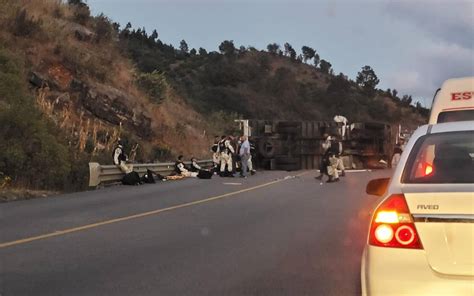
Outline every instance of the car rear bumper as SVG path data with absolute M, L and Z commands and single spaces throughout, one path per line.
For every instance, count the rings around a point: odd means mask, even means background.
M 385 295 L 460 295 L 474 295 L 474 277 L 450 276 L 440 274 L 431 269 L 426 258 L 425 250 L 412 250 L 393 248 L 384 248 L 372 246 L 366 246 L 362 259 L 361 270 L 361 277 L 362 295 L 366 296 Z

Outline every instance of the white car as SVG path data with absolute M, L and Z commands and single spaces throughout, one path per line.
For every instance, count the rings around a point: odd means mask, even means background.
M 367 193 L 384 197 L 375 209 L 371 220 L 367 243 L 363 253 L 361 268 L 362 295 L 474 295 L 474 121 L 460 121 L 421 126 L 412 136 L 391 179 L 382 179 L 372 180 L 367 186 Z

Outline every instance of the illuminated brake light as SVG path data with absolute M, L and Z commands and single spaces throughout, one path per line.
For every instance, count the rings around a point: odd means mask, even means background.
M 399 223 L 398 215 L 396 211 L 380 211 L 379 213 L 378 211 L 375 220 L 376 223 L 388 223 L 392 224 L 395 223 Z
M 401 248 L 422 249 L 422 246 L 407 204 L 403 194 L 397 194 L 389 197 L 377 208 L 371 224 L 369 235 L 369 244 L 375 246 L 384 247 Z
M 433 173 L 434 169 L 433 171 L 433 166 L 430 164 L 425 164 L 425 167 L 424 172 L 425 176 L 427 176 Z

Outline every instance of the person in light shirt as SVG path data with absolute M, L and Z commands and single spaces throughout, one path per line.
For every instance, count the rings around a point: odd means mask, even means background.
M 250 157 L 250 144 L 247 137 L 242 135 L 241 139 L 241 143 L 239 151 L 239 155 L 241 160 L 241 177 L 247 178 L 248 164 Z

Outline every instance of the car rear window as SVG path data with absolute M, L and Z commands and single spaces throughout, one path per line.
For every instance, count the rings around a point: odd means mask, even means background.
M 457 111 L 441 112 L 438 116 L 437 123 L 455 122 L 460 121 L 470 121 L 474 120 L 474 110 L 461 110 Z
M 427 135 L 420 138 L 415 144 L 411 152 L 404 170 L 402 181 L 404 183 L 474 183 L 474 131 L 466 132 L 453 132 Z

